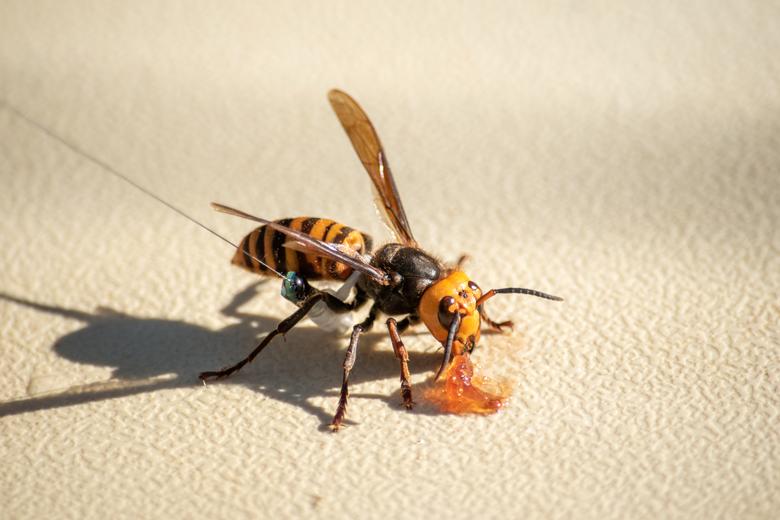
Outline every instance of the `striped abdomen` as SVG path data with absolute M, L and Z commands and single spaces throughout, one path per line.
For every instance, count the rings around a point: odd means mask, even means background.
M 284 243 L 289 239 L 284 234 L 261 225 L 242 240 L 232 260 L 233 264 L 255 273 L 268 274 L 270 270 L 251 257 L 256 257 L 280 273 L 293 271 L 310 280 L 327 279 L 345 280 L 352 272 L 351 268 L 343 264 L 311 254 L 284 247 Z M 331 243 L 346 245 L 361 254 L 369 253 L 372 239 L 359 231 L 329 219 L 309 217 L 278 219 L 276 223 L 304 233 L 316 239 Z

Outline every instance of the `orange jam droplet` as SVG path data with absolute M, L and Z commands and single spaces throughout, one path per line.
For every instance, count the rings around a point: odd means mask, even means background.
M 503 407 L 511 394 L 511 389 L 509 385 L 474 373 L 474 366 L 467 353 L 455 356 L 438 381 L 425 391 L 425 398 L 437 405 L 442 412 L 458 414 L 480 414 L 485 415 L 495 413 Z

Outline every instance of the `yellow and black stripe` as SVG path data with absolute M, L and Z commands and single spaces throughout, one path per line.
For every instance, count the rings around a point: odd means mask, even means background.
M 258 258 L 277 271 L 283 273 L 293 271 L 309 280 L 328 279 L 345 280 L 352 272 L 351 268 L 341 263 L 309 253 L 302 252 L 284 247 L 284 243 L 288 240 L 287 236 L 266 226 L 260 226 L 254 230 L 241 241 L 231 263 L 257 274 L 270 274 L 269 269 L 251 257 Z M 330 243 L 346 245 L 362 255 L 371 249 L 371 238 L 359 231 L 329 219 L 310 217 L 283 218 L 274 222 L 301 232 L 315 239 Z

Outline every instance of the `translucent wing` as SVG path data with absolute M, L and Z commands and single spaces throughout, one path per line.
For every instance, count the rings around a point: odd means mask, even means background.
M 346 132 L 358 156 L 372 181 L 374 188 L 375 204 L 400 243 L 407 245 L 417 246 L 411 230 L 387 161 L 378 136 L 368 117 L 356 101 L 343 91 L 333 89 L 328 94 L 328 98 L 338 118 Z
M 279 224 L 218 203 L 212 202 L 212 207 L 218 211 L 240 217 L 260 223 L 288 236 L 290 240 L 284 246 L 310 253 L 342 263 L 369 276 L 381 284 L 386 285 L 391 281 L 389 275 L 384 271 L 370 264 L 359 254 L 350 248 L 337 244 L 330 243 L 315 239 L 303 233 Z

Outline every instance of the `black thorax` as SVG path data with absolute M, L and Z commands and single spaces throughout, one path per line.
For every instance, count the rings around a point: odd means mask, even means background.
M 389 273 L 393 280 L 389 285 L 382 285 L 366 277 L 362 278 L 358 285 L 373 299 L 380 310 L 387 315 L 396 315 L 412 313 L 416 311 L 424 291 L 441 277 L 444 268 L 439 261 L 420 249 L 399 244 L 387 244 L 379 249 L 371 260 L 371 264 Z

